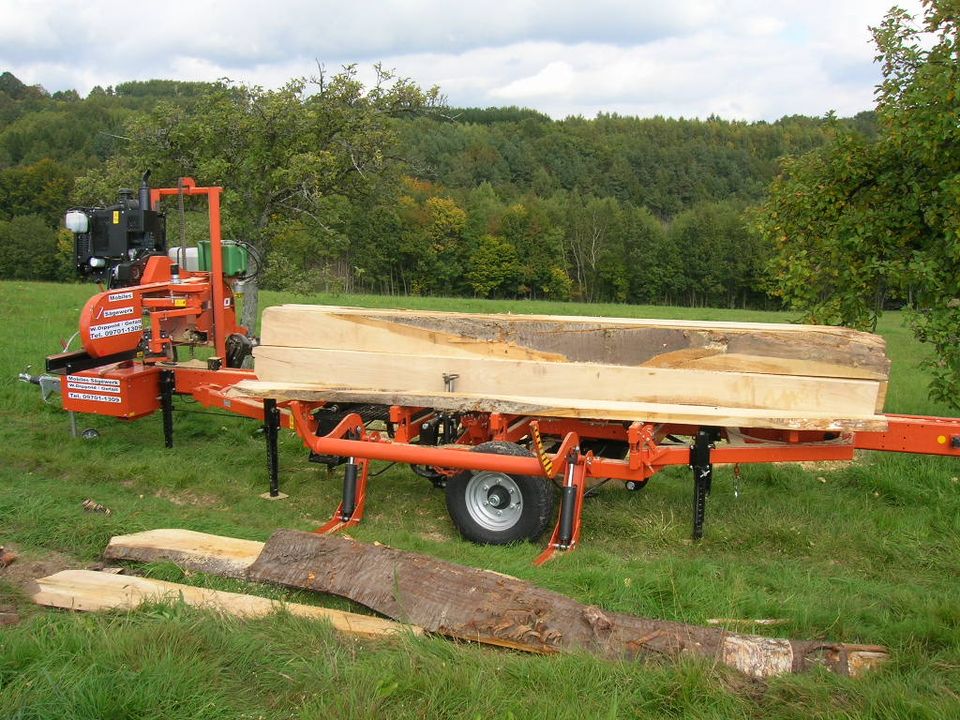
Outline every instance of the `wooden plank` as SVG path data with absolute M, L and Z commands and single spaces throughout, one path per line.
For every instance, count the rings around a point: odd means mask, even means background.
M 485 358 L 456 358 L 334 350 L 259 346 L 254 351 L 258 380 L 333 385 L 345 388 L 421 392 L 443 392 L 445 374 L 457 374 L 456 392 L 497 397 L 535 394 L 543 398 L 568 398 L 593 401 L 641 402 L 661 404 L 702 405 L 787 411 L 815 409 L 826 415 L 873 415 L 879 388 L 877 381 L 640 367 L 578 363 L 563 363 Z
M 36 580 L 30 594 L 32 601 L 41 605 L 81 611 L 97 611 L 135 608 L 146 602 L 179 602 L 239 617 L 260 617 L 282 610 L 301 617 L 327 620 L 337 631 L 368 638 L 380 638 L 401 633 L 423 634 L 421 629 L 375 617 L 331 609 L 294 603 L 282 603 L 263 597 L 222 591 L 132 576 L 110 574 L 86 570 L 67 570 Z M 226 567 L 226 565 L 211 563 L 211 567 Z M 230 560 L 229 554 L 221 559 Z
M 494 315 L 291 305 L 268 308 L 264 313 L 263 344 L 255 350 L 257 378 L 287 392 L 293 384 L 328 389 L 322 397 L 313 392 L 312 399 L 410 404 L 446 409 L 612 420 L 630 420 L 785 429 L 878 430 L 887 426 L 882 411 L 889 368 L 883 338 L 842 328 L 758 323 L 717 323 L 552 316 Z M 459 374 L 454 394 L 444 392 L 443 374 Z
M 158 529 L 127 535 L 112 537 L 103 555 L 109 559 L 149 562 L 164 560 L 195 570 L 232 578 L 243 578 L 247 568 L 261 552 L 264 543 L 259 542 L 218 536 L 183 529 Z
M 424 393 L 401 391 L 360 390 L 303 383 L 244 381 L 230 388 L 227 396 L 287 400 L 365 403 L 435 408 L 459 412 L 498 412 L 506 414 L 632 422 L 636 421 L 741 428 L 768 428 L 786 430 L 860 431 L 883 432 L 889 425 L 884 415 L 838 416 L 815 412 L 789 411 L 770 411 L 745 408 L 608 401 L 604 402 L 562 398 L 545 398 L 525 396 L 492 396 L 463 393 Z
M 845 328 L 782 324 L 678 321 L 531 315 L 497 315 L 349 308 L 329 306 L 283 305 L 264 310 L 262 345 L 343 349 L 451 357 L 474 357 L 690 368 L 695 369 L 886 380 L 890 370 L 882 337 Z
M 261 555 L 248 571 L 248 579 L 342 595 L 383 614 L 450 637 L 536 652 L 586 651 L 616 660 L 647 655 L 675 657 L 692 653 L 714 659 L 756 677 L 767 677 L 822 666 L 844 675 L 854 675 L 886 659 L 886 649 L 874 646 L 854 646 L 828 642 L 776 639 L 732 633 L 721 628 L 696 626 L 605 611 L 517 579 L 383 546 L 360 543 L 340 537 L 280 529 L 268 540 Z

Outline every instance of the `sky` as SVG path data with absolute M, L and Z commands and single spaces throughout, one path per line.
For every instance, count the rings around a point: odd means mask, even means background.
M 321 63 L 329 73 L 354 62 L 369 79 L 376 61 L 425 87 L 438 85 L 452 107 L 520 106 L 537 109 L 555 118 L 604 112 L 641 116 L 700 117 L 714 115 L 733 120 L 774 120 L 788 114 L 822 115 L 831 109 L 844 117 L 873 107 L 873 93 L 880 76 L 868 27 L 879 24 L 894 0 L 473 0 L 172 0 L 132 3 L 96 0 L 0 0 L 0 71 L 8 70 L 28 84 L 40 84 L 49 91 L 75 89 L 84 96 L 94 87 L 145 79 L 215 80 L 220 78 L 277 88 L 290 78 L 313 75 Z M 920 0 L 900 0 L 899 6 L 917 14 Z

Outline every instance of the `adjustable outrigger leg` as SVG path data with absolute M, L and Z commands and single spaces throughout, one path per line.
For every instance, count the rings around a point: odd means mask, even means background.
M 331 533 L 359 523 L 363 517 L 365 505 L 367 483 L 369 472 L 369 459 L 350 457 L 345 465 L 342 500 L 330 521 L 312 532 L 320 534 Z
M 564 474 L 564 482 L 561 491 L 561 507 L 556 527 L 547 546 L 533 563 L 538 566 L 550 560 L 556 552 L 572 550 L 578 542 L 581 528 L 581 517 L 586 484 L 586 458 L 575 448 L 569 454 Z
M 264 432 L 266 443 L 268 476 L 269 474 L 269 492 L 261 497 L 272 499 L 280 499 L 286 496 L 279 492 L 279 464 L 278 441 L 280 426 L 280 412 L 275 399 L 264 399 L 263 404 L 264 426 Z
M 164 440 L 165 448 L 173 448 L 173 396 L 176 385 L 175 373 L 171 370 L 161 370 L 159 380 Z
M 714 448 L 714 444 L 719 434 L 715 428 L 707 428 L 699 430 L 690 451 L 690 465 L 693 471 L 694 487 L 693 520 L 693 541 L 699 541 L 703 536 L 703 527 L 705 516 L 706 499 L 711 492 L 713 468 L 711 460 L 711 453 Z

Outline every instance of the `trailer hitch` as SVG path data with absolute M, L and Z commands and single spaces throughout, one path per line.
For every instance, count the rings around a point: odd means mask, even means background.
M 60 392 L 61 386 L 61 377 L 47 374 L 35 375 L 30 375 L 31 366 L 27 366 L 24 372 L 18 373 L 18 379 L 22 382 L 38 385 L 40 389 L 43 402 L 48 403 L 51 396 Z

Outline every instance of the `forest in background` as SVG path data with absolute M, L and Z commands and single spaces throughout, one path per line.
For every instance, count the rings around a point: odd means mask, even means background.
M 330 195 L 315 222 L 276 218 L 260 243 L 269 246 L 263 286 L 283 290 L 498 297 L 738 307 L 775 307 L 778 302 L 766 294 L 765 271 L 773 251 L 752 228 L 752 209 L 763 200 L 783 158 L 821 147 L 838 129 L 871 138 L 876 131 L 872 112 L 846 119 L 791 116 L 771 123 L 610 116 L 554 120 L 533 110 L 514 108 L 464 109 L 436 106 L 428 111 L 388 118 L 398 172 L 385 173 L 359 191 Z M 132 127 L 186 124 L 223 85 L 159 80 L 131 82 L 93 90 L 83 99 L 74 91 L 49 93 L 6 72 L 0 75 L 0 278 L 72 279 L 68 235 L 61 229 L 64 210 L 71 204 L 112 204 L 118 185 L 135 186 L 140 175 L 130 165 Z M 188 238 L 199 239 L 204 218 L 187 216 Z M 176 173 L 162 167 L 153 183 L 176 185 Z M 169 244 L 177 244 L 178 219 L 168 220 Z M 219 181 L 199 176 L 200 184 Z

